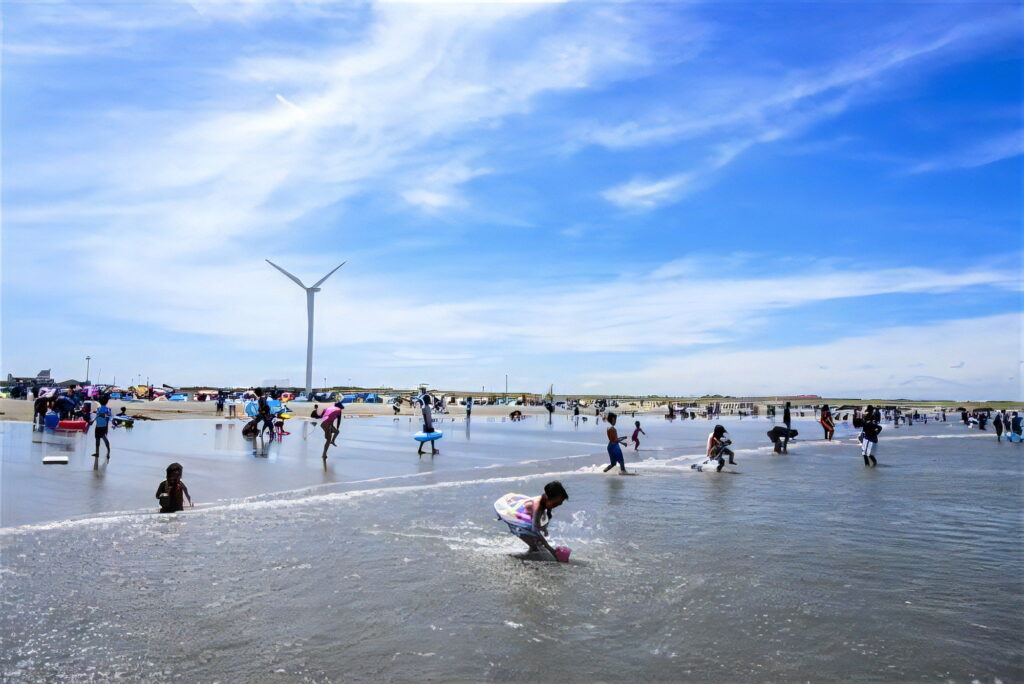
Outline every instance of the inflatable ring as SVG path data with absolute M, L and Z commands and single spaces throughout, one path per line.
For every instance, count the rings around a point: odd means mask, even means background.
M 432 442 L 442 438 L 444 432 L 435 430 L 435 431 L 431 433 L 419 432 L 413 435 L 413 439 L 419 442 Z

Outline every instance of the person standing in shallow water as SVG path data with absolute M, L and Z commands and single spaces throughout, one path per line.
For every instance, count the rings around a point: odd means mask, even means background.
M 997 435 L 997 441 L 1001 441 L 1001 436 L 1004 428 L 1001 414 L 997 411 L 995 414 L 993 421 L 993 427 Z
M 791 425 L 792 421 L 791 416 L 791 404 L 788 400 L 785 404 L 783 415 L 783 422 L 787 429 L 787 430 L 791 430 Z M 788 453 L 788 444 L 789 438 L 788 434 L 784 438 L 784 452 Z
M 824 403 L 821 408 L 820 417 L 819 421 L 824 429 L 824 437 L 827 441 L 831 441 L 834 435 L 835 427 L 835 423 L 828 405 Z
M 419 397 L 421 401 L 421 411 L 423 423 L 422 432 L 426 434 L 430 434 L 435 432 L 432 419 L 431 406 L 433 399 L 429 394 L 424 394 Z M 430 441 L 431 454 L 438 454 L 439 452 L 436 448 L 434 441 Z M 422 455 L 425 442 L 419 442 L 418 455 Z
M 870 417 L 865 418 L 859 438 L 861 445 L 862 454 L 865 466 L 877 466 L 877 461 L 874 455 L 878 442 L 878 436 L 882 429 L 875 418 L 874 414 L 869 410 L 867 415 Z
M 621 448 L 621 444 L 625 443 L 626 437 L 619 437 L 615 426 L 617 419 L 616 414 L 610 412 L 605 416 L 609 426 L 606 432 L 608 439 L 608 443 L 607 450 L 610 462 L 603 472 L 607 472 L 617 465 L 619 466 L 621 475 L 627 473 L 624 464 L 624 457 Z
M 100 457 L 100 447 L 101 441 L 106 447 L 106 459 L 110 460 L 110 445 L 108 434 L 113 417 L 113 412 L 108 406 L 108 397 L 104 395 L 99 398 L 100 407 L 97 411 L 94 430 L 95 444 L 95 450 L 92 456 L 96 458 Z

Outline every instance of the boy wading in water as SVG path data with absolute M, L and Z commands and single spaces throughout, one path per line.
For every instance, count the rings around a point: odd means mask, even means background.
M 430 395 L 425 394 L 420 396 L 423 425 L 422 432 L 426 434 L 431 434 L 435 432 L 432 421 L 431 406 L 433 399 Z M 429 441 L 432 456 L 440 452 L 436 449 L 434 441 Z M 424 445 L 428 442 L 419 442 L 418 455 L 422 455 Z
M 95 422 L 95 451 L 92 456 L 98 459 L 100 450 L 100 443 L 101 441 L 107 446 L 106 459 L 110 460 L 110 444 L 107 435 L 112 421 L 113 415 L 112 410 L 107 406 L 108 400 L 108 396 L 101 396 L 99 399 L 100 407 L 97 411 Z
M 874 414 L 868 413 L 872 417 L 865 419 L 859 439 L 861 443 L 862 453 L 865 466 L 877 466 L 877 461 L 873 452 L 877 446 L 879 434 L 883 428 L 874 420 Z
M 183 469 L 180 463 L 171 463 L 166 470 L 167 479 L 159 484 L 155 497 L 160 501 L 160 513 L 171 513 L 184 510 L 184 500 L 187 499 L 190 507 L 194 507 L 187 488 L 181 480 Z
M 604 468 L 603 472 L 608 472 L 618 464 L 621 474 L 627 474 L 624 464 L 624 457 L 621 448 L 621 444 L 625 443 L 626 438 L 618 436 L 615 426 L 617 419 L 616 413 L 607 413 L 606 420 L 610 425 L 607 430 L 608 443 L 607 450 L 611 464 Z

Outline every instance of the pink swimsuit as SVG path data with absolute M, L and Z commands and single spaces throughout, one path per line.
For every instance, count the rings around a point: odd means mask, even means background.
M 341 411 L 338 407 L 332 406 L 324 411 L 321 415 L 321 425 L 327 425 L 334 421 L 341 413 Z

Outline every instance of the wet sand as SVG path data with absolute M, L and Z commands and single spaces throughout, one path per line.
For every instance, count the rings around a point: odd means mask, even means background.
M 768 421 L 725 421 L 737 448 L 737 474 L 694 472 L 710 423 L 643 420 L 648 436 L 638 454 L 626 449 L 627 464 L 640 476 L 604 475 L 603 427 L 533 419 L 516 424 L 484 421 L 446 426 L 439 457 L 419 460 L 409 435 L 417 425 L 378 419 L 346 422 L 329 483 L 316 457 L 286 441 L 276 456 L 256 456 L 197 420 L 140 431 L 133 451 L 113 457 L 101 484 L 62 489 L 61 478 L 84 485 L 96 472 L 74 452 L 71 468 L 23 464 L 15 496 L 32 497 L 58 487 L 56 498 L 85 513 L 72 516 L 30 504 L 18 508 L 33 524 L 4 526 L 0 668 L 13 681 L 185 679 L 199 681 L 750 681 L 1018 681 L 1024 678 L 1020 639 L 1024 626 L 1020 446 L 951 423 L 884 430 L 876 469 L 864 468 L 850 430 L 834 443 L 822 442 L 810 421 L 797 423 L 802 435 L 786 456 L 773 455 L 765 437 Z M 574 548 L 568 565 L 523 559 L 523 546 L 494 519 L 491 503 L 506 491 L 533 493 L 550 479 L 561 478 L 571 497 L 550 524 L 554 540 Z M 151 491 L 178 442 L 189 485 L 204 507 L 174 515 L 156 515 Z M 4 482 L 12 449 L 26 448 L 4 425 Z M 136 507 L 132 491 L 145 483 Z

